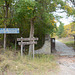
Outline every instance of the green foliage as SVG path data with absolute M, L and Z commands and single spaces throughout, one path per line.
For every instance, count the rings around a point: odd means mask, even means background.
M 74 41 L 74 37 L 72 36 L 64 38 L 57 39 L 59 40 L 59 41 L 65 44 L 70 47 L 74 47 L 72 48 L 75 49 Z
M 0 6 L 2 6 L 6 3 L 4 2 L 6 1 L 9 6 L 12 5 L 10 4 L 14 2 L 14 0 L 4 0 L 0 0 Z
M 30 27 L 30 21 L 32 18 L 36 18 L 34 20 L 34 26 L 35 30 L 34 28 L 35 33 L 34 36 L 39 38 L 38 46 L 39 44 L 43 44 L 39 46 L 41 47 L 43 45 L 44 41 L 45 34 L 47 33 L 51 34 L 54 30 L 56 27 L 56 25 L 54 21 L 54 17 L 53 14 L 49 13 L 50 12 L 54 11 L 53 10 L 52 8 L 52 11 L 47 9 L 48 8 L 51 8 L 46 6 L 50 5 L 48 4 L 50 4 L 50 0 L 48 1 L 42 1 L 38 0 L 39 1 L 35 1 L 29 0 L 31 1 L 25 0 L 21 0 L 18 2 L 16 2 L 15 7 L 14 17 L 13 18 L 11 27 L 19 27 L 20 29 L 20 35 L 16 36 L 18 37 L 22 36 L 25 37 L 29 37 Z M 46 2 L 48 3 L 46 4 L 45 2 Z M 44 7 L 46 7 L 48 7 L 46 8 Z M 43 5 L 44 3 L 44 6 Z M 55 10 L 55 7 L 54 8 Z
M 53 18 L 54 16 L 52 14 L 49 14 L 50 11 L 52 10 L 48 11 L 47 8 L 43 7 L 46 6 L 47 7 L 48 4 L 46 4 L 44 3 L 44 1 L 43 2 L 42 1 L 35 2 L 34 0 L 33 4 L 31 4 L 32 1 L 30 2 L 29 1 L 25 1 L 23 0 L 23 2 L 22 1 L 21 2 L 17 3 L 17 5 L 15 6 L 16 7 L 16 14 L 17 14 L 17 17 L 16 18 L 17 21 L 20 22 L 21 21 L 22 22 L 23 20 L 27 20 L 30 21 L 31 18 L 36 17 L 35 20 L 37 22 L 39 20 L 39 22 L 38 23 L 40 23 L 40 25 L 44 26 L 44 28 L 41 29 L 44 29 L 43 31 L 44 31 L 44 33 L 46 32 L 46 33 L 49 32 L 50 29 L 52 29 L 53 30 L 55 28 L 56 25 L 54 25 L 54 27 L 52 26 L 52 24 L 50 23 L 50 20 L 53 20 Z M 47 3 L 50 1 L 47 1 Z M 44 6 L 42 5 L 45 4 Z M 40 4 L 39 2 L 41 2 Z M 35 23 L 36 25 L 37 23 Z M 46 26 L 47 28 L 45 28 Z M 24 2 L 26 2 L 24 3 Z M 33 12 L 35 12 L 33 13 Z M 17 19 L 17 18 L 19 18 Z M 40 21 L 40 20 L 42 20 Z M 46 1 L 45 2 L 46 2 Z M 49 8 L 49 7 L 48 7 Z M 54 7 L 55 8 L 55 7 Z M 23 9 L 22 9 L 23 8 Z M 43 24 L 43 25 L 42 24 Z
M 63 9 L 61 8 L 65 9 L 65 7 L 64 7 L 66 3 L 61 0 L 16 0 L 16 2 L 13 0 L 6 0 L 9 7 L 8 12 L 8 19 L 6 20 L 6 24 L 8 28 L 20 28 L 20 34 L 18 35 L 7 35 L 7 40 L 9 40 L 8 44 L 10 44 L 10 40 L 13 44 L 14 42 L 14 40 L 18 37 L 22 37 L 20 36 L 25 37 L 29 37 L 30 29 L 30 21 L 33 17 L 34 19 L 34 29 L 35 33 L 34 36 L 39 38 L 38 45 L 40 47 L 43 45 L 45 37 L 45 34 L 53 34 L 53 32 L 56 32 L 56 22 L 54 21 L 55 19 L 52 12 L 56 11 L 56 8 L 58 5 L 59 4 L 62 6 L 59 8 Z M 5 4 L 5 0 L 0 0 L 0 10 L 1 8 L 0 12 L 1 10 L 0 15 L 0 26 L 3 27 L 4 27 L 4 23 L 5 19 L 4 20 L 5 14 L 5 7 L 3 10 L 3 5 Z
M 71 29 L 73 30 L 70 31 L 75 31 L 75 22 L 73 22 L 69 25 L 71 25 Z
M 59 25 L 57 34 L 59 38 L 63 37 L 64 35 L 64 24 L 60 22 L 60 25 Z
M 75 22 L 73 22 L 69 24 L 64 26 L 64 31 L 66 34 L 65 33 L 66 38 L 68 36 L 74 35 L 75 33 Z

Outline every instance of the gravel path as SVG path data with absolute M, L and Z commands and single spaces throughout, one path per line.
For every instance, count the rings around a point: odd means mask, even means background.
M 62 43 L 57 40 L 56 41 L 56 49 L 58 54 L 62 56 L 75 56 L 75 52 L 72 47 L 69 47 Z
M 69 47 L 64 44 L 56 40 L 55 44 L 56 44 L 56 50 L 57 52 L 53 54 L 60 55 L 59 58 L 57 59 L 57 63 L 58 63 L 60 69 L 58 73 L 54 73 L 54 72 L 52 72 L 53 74 L 47 74 L 47 75 L 75 75 L 75 52 L 72 47 Z M 38 51 L 37 49 L 36 53 L 40 54 L 39 53 L 48 53 L 48 51 L 46 50 L 45 51 L 42 49 Z M 47 45 L 48 43 L 45 43 L 44 47 L 43 48 L 45 47 L 45 45 Z M 38 53 L 38 52 L 40 52 Z
M 60 70 L 58 74 L 56 75 L 75 75 L 75 59 L 74 55 L 75 57 L 75 52 L 72 47 L 69 47 L 62 43 L 56 40 L 56 46 L 57 54 L 61 55 L 60 56 L 57 62 L 59 64 Z
M 60 70 L 58 74 L 59 75 L 75 75 L 75 57 L 59 57 L 58 62 Z

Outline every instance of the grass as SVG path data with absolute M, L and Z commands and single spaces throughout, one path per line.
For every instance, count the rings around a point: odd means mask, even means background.
M 0 75 L 4 75 L 2 74 L 3 72 L 4 74 L 5 75 L 10 75 L 10 73 L 14 75 L 50 75 L 52 71 L 56 70 L 57 66 L 55 57 L 52 55 L 45 55 L 43 54 L 39 55 L 35 55 L 34 61 L 32 57 L 28 56 L 27 55 L 22 57 L 20 56 L 20 52 L 16 53 L 12 51 L 8 50 L 5 52 L 2 51 L 4 50 L 0 50 Z
M 74 41 L 69 41 L 64 43 L 66 44 L 66 45 L 70 47 L 74 47 L 72 48 L 75 49 Z
M 70 47 L 74 47 L 72 48 L 75 49 L 74 41 L 74 37 L 65 37 L 67 38 L 63 38 L 57 39 L 60 41 Z
M 66 42 L 73 41 L 74 41 L 74 37 L 68 37 L 64 38 L 59 38 L 58 40 L 64 43 Z

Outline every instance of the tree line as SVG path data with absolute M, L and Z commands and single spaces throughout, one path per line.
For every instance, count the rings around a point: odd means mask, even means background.
M 69 37 L 74 35 L 75 33 L 75 22 L 73 22 L 69 24 L 64 26 L 63 22 L 62 24 L 61 22 L 60 24 L 57 31 L 56 35 L 60 38 L 65 37 Z
M 7 44 L 8 46 L 12 46 L 13 45 L 16 38 L 19 37 L 33 37 L 31 36 L 38 37 L 39 39 L 38 44 L 36 48 L 38 48 L 42 47 L 42 46 L 44 43 L 45 38 L 45 34 L 49 34 L 51 35 L 55 32 L 56 32 L 57 27 L 56 24 L 55 19 L 58 19 L 57 16 L 54 16 L 53 13 L 54 12 L 58 9 L 56 8 L 64 9 L 64 12 L 65 10 L 68 14 L 69 15 L 73 15 L 74 11 L 71 7 L 66 4 L 66 2 L 64 2 L 61 0 L 0 0 L 0 28 L 2 28 L 6 26 L 6 28 L 20 28 L 20 33 L 16 35 L 6 35 L 7 37 L 7 41 L 8 39 Z M 1 39 L 3 39 L 3 34 L 0 34 Z M 31 24 L 34 29 L 31 30 L 31 28 L 30 30 Z M 35 33 L 30 33 L 30 32 L 34 32 Z M 57 6 L 60 5 L 60 7 Z

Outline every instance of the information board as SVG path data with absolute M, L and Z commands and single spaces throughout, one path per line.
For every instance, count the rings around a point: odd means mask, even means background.
M 0 34 L 5 34 L 3 33 L 10 34 L 15 34 L 19 33 L 19 28 L 0 28 Z

